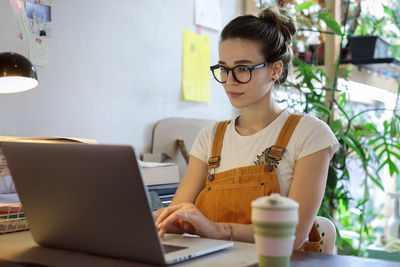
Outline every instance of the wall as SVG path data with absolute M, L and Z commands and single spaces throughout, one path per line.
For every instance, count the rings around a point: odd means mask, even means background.
M 194 19 L 194 0 L 122 0 L 114 1 L 96 0 L 53 1 L 52 12 L 52 37 L 48 40 L 49 50 L 49 67 L 38 67 L 39 83 L 37 88 L 23 93 L 0 95 L 0 135 L 11 136 L 71 136 L 97 139 L 100 143 L 131 144 L 140 152 L 150 151 L 152 127 L 158 120 L 169 117 L 182 117 L 220 120 L 230 118 L 233 112 L 221 85 L 211 79 L 211 103 L 195 103 L 181 100 L 182 42 L 184 29 L 195 30 Z M 8 1 L 2 0 L 0 4 L 0 52 L 14 51 L 27 56 L 27 40 L 19 40 L 17 23 Z M 221 0 L 222 20 L 223 25 L 243 11 L 243 1 Z M 202 28 L 201 32 L 210 36 L 211 64 L 216 63 L 218 59 L 218 31 Z

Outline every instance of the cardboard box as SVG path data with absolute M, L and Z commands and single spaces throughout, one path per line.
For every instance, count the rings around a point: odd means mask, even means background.
M 146 185 L 154 185 L 167 184 L 178 183 L 180 182 L 179 175 L 179 169 L 178 165 L 174 164 L 176 165 L 163 166 L 147 167 L 142 167 L 142 170 L 144 178 Z

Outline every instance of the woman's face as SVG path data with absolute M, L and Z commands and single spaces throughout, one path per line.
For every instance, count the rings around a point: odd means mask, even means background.
M 245 84 L 240 83 L 233 78 L 232 71 L 229 72 L 226 83 L 222 83 L 227 95 L 232 105 L 237 108 L 244 108 L 256 104 L 264 98 L 271 89 L 273 84 L 270 67 L 269 66 L 257 69 L 252 71 L 251 80 Z M 261 45 L 256 41 L 237 38 L 233 38 L 231 39 L 227 39 L 221 42 L 219 48 L 219 64 L 228 68 L 232 68 L 238 65 L 247 65 L 251 66 L 261 64 L 265 62 L 265 59 L 261 52 Z

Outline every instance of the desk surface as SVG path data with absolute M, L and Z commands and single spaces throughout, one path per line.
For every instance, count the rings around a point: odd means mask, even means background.
M 37 245 L 33 240 L 29 230 L 23 232 L 0 235 L 0 267 L 13 266 L 35 266 L 39 265 L 50 266 L 116 266 L 151 266 L 145 264 L 115 259 L 107 258 L 76 252 L 48 248 Z M 309 267 L 318 266 L 331 267 L 344 266 L 348 267 L 369 266 L 390 267 L 399 266 L 399 263 L 377 259 L 372 259 L 338 255 L 330 255 L 295 251 L 291 259 L 291 267 Z M 173 266 L 252 266 L 257 267 L 257 257 L 254 244 L 239 242 L 235 242 L 235 246 L 225 250 L 178 264 Z M 15 264 L 11 262 L 16 262 L 22 264 Z

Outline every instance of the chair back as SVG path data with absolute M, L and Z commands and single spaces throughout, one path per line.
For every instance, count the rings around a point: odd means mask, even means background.
M 334 254 L 335 243 L 336 239 L 336 229 L 332 221 L 325 217 L 317 216 L 316 218 L 316 222 L 317 228 L 321 236 L 321 246 L 320 253 L 327 254 Z

